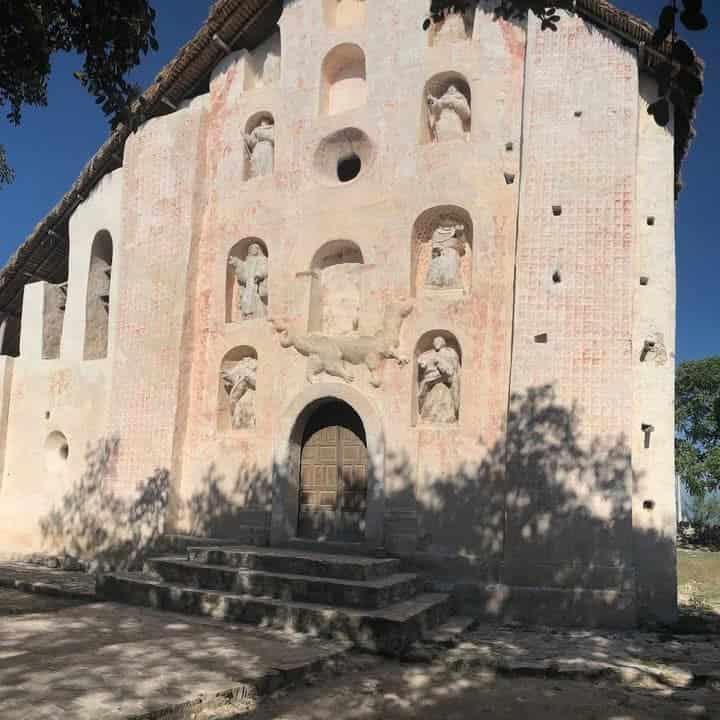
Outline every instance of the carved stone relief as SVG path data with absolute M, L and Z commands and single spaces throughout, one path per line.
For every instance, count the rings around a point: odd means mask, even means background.
M 233 363 L 223 363 L 231 366 L 221 369 L 221 381 L 229 401 L 230 426 L 234 429 L 246 429 L 253 428 L 256 422 L 255 405 L 257 359 L 252 356 L 246 356 Z
M 421 421 L 435 424 L 454 423 L 458 421 L 460 408 L 460 374 L 461 370 L 459 353 L 448 345 L 444 337 L 438 335 L 433 338 L 432 348 L 420 354 L 417 359 L 418 367 L 418 386 L 417 391 L 418 413 Z
M 464 138 L 469 130 L 471 121 L 471 109 L 469 100 L 458 88 L 455 84 L 450 84 L 440 97 L 434 96 L 431 92 L 427 94 L 428 119 L 431 141 L 436 142 Z
M 250 132 L 246 133 L 245 138 L 249 162 L 248 178 L 254 178 L 272 174 L 274 169 L 274 151 L 275 143 L 274 134 L 275 130 L 272 118 L 268 115 L 263 115 Z
M 268 275 L 268 261 L 259 243 L 251 242 L 248 247 L 246 259 L 243 260 L 231 253 L 228 261 L 234 272 L 235 278 L 240 290 L 237 296 L 237 302 L 238 316 L 242 319 L 261 319 L 267 317 L 268 289 L 267 283 Z
M 317 333 L 300 333 L 291 328 L 289 321 L 277 318 L 272 320 L 275 330 L 280 333 L 280 345 L 285 348 L 294 347 L 297 352 L 308 358 L 307 381 L 316 382 L 319 375 L 323 372 L 351 383 L 356 378 L 347 365 L 365 365 L 369 371 L 371 384 L 379 388 L 382 384 L 381 372 L 386 359 L 394 359 L 401 365 L 406 364 L 409 360 L 399 352 L 399 337 L 402 324 L 405 318 L 411 313 L 413 306 L 411 302 L 399 302 L 388 306 L 385 313 L 382 328 L 373 336 L 333 336 Z

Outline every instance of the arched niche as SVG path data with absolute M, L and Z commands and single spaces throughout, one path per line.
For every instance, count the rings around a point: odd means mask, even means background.
M 57 475 L 62 473 L 66 469 L 70 452 L 67 438 L 61 431 L 53 431 L 47 437 L 44 445 L 45 463 L 46 470 L 51 474 Z
M 107 356 L 110 303 L 110 293 L 113 257 L 113 242 L 110 233 L 106 230 L 101 230 L 96 234 L 92 245 L 88 279 L 86 306 L 86 319 L 84 345 L 84 359 L 89 360 L 104 358 Z
M 249 91 L 279 83 L 281 76 L 281 36 L 278 28 L 272 35 L 248 54 L 244 82 L 244 90 Z
M 453 140 L 469 139 L 471 130 L 472 100 L 469 83 L 463 75 L 454 71 L 446 71 L 435 75 L 425 83 L 421 104 L 421 123 L 419 140 L 421 144 L 438 143 Z
M 366 0 L 322 0 L 323 4 L 323 16 L 326 25 L 331 28 L 343 28 L 355 25 L 360 25 L 364 23 L 366 18 Z
M 449 292 L 470 292 L 472 283 L 473 223 L 469 214 L 464 208 L 454 205 L 441 205 L 427 209 L 418 217 L 413 226 L 412 237 L 411 290 L 413 295 Z
M 228 253 L 226 273 L 226 323 L 257 319 L 266 318 L 269 298 L 269 274 L 267 245 L 258 237 L 247 237 L 235 243 Z
M 413 390 L 413 425 L 430 425 L 437 426 L 454 425 L 459 422 L 462 398 L 461 394 L 462 382 L 462 352 L 460 344 L 454 334 L 446 330 L 438 329 L 426 332 L 419 339 L 416 345 L 414 355 Z
M 365 54 L 357 44 L 346 43 L 337 46 L 328 53 L 322 64 L 320 113 L 326 115 L 335 115 L 357 107 L 365 105 L 367 99 L 366 68 Z
M 331 335 L 339 335 L 350 334 L 358 330 L 362 293 L 362 278 L 361 271 L 365 261 L 360 247 L 350 240 L 338 239 L 324 244 L 315 254 L 311 263 L 312 283 L 309 316 L 309 331 Z
M 217 411 L 217 421 L 218 429 L 223 432 L 230 432 L 254 429 L 256 424 L 256 379 L 258 358 L 256 350 L 249 346 L 237 346 L 227 352 L 223 358 L 220 366 Z
M 362 421 L 367 447 L 367 504 L 365 522 L 364 542 L 370 548 L 382 547 L 383 543 L 385 508 L 385 437 L 380 413 L 372 401 L 357 390 L 343 383 L 314 383 L 306 386 L 278 416 L 273 441 L 272 543 L 276 545 L 296 536 L 299 507 L 300 475 L 303 438 L 308 422 L 318 408 L 330 402 L 341 401 L 349 405 Z
M 428 34 L 428 43 L 430 47 L 440 47 L 470 40 L 472 36 L 475 13 L 476 0 L 457 0 L 453 5 L 436 9 L 438 3 L 433 0 L 430 4 L 430 11 L 428 20 L 425 26 Z
M 248 180 L 273 174 L 274 170 L 275 148 L 275 123 L 273 115 L 268 111 L 260 111 L 255 113 L 247 120 L 244 133 L 245 151 L 244 155 L 245 159 L 244 178 Z

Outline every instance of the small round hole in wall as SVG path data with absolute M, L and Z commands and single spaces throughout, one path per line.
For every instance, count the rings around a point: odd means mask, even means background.
M 324 138 L 319 144 L 314 155 L 314 170 L 320 182 L 326 185 L 335 185 L 348 183 L 362 176 L 371 165 L 374 158 L 374 148 L 368 136 L 362 131 L 356 128 L 349 127 L 335 132 Z
M 358 176 L 362 168 L 362 162 L 359 156 L 355 153 L 352 153 L 347 156 L 340 158 L 337 164 L 337 177 L 340 182 L 348 182 Z
M 59 472 L 64 468 L 69 456 L 69 445 L 67 439 L 63 433 L 58 431 L 53 431 L 47 438 L 45 442 L 45 459 L 46 467 L 49 472 L 55 473 Z

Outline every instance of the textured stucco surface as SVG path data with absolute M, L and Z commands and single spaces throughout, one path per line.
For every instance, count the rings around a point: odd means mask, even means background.
M 9 397 L 0 508 L 3 547 L 16 553 L 42 545 L 38 524 L 83 474 L 83 448 L 99 440 L 117 441 L 117 455 L 108 474 L 113 491 L 124 496 L 159 471 L 169 478 L 168 522 L 178 531 L 231 537 L 243 523 L 270 526 L 274 542 L 295 534 L 298 446 L 308 403 L 337 396 L 351 404 L 366 423 L 372 470 L 366 533 L 368 543 L 412 558 L 442 582 L 457 585 L 478 611 L 579 622 L 633 622 L 638 608 L 669 619 L 675 608 L 673 571 L 652 571 L 673 561 L 672 382 L 674 351 L 673 178 L 671 133 L 654 127 L 645 110 L 651 90 L 640 83 L 636 53 L 577 17 L 563 16 L 557 32 L 496 20 L 481 1 L 467 38 L 431 44 L 420 28 L 423 13 L 417 2 L 369 2 L 355 23 L 326 27 L 321 2 L 289 2 L 275 36 L 257 51 L 232 53 L 214 71 L 208 93 L 141 127 L 126 144 L 123 169 L 106 178 L 73 216 L 67 305 L 60 358 L 41 361 L 42 285 L 26 287 L 21 355 L 4 375 L 3 398 Z M 391 302 L 409 297 L 415 307 L 401 327 L 399 349 L 411 363 L 384 362 L 381 387 L 372 386 L 367 368 L 356 365 L 353 384 L 323 375 L 309 386 L 306 358 L 281 343 L 267 319 L 240 320 L 228 307 L 228 257 L 240 240 L 259 238 L 268 254 L 268 313 L 304 333 L 332 322 L 347 330 L 347 313 L 358 307 L 357 333 L 373 336 Z M 455 339 L 462 358 L 459 421 L 429 428 L 417 420 L 415 358 L 438 331 Z M 471 241 L 461 267 L 465 291 L 433 291 L 423 286 L 428 249 L 421 241 L 428 220 L 449 207 L 459 211 Z M 108 359 L 83 362 L 88 269 L 93 238 L 103 228 L 114 237 Z M 473 115 L 468 137 L 430 143 L 422 90 L 448 72 L 465 78 Z M 228 410 L 219 376 L 224 357 L 236 348 L 251 349 L 258 358 L 254 428 L 234 429 L 218 415 Z M 329 115 L 321 99 L 329 84 L 322 61 L 339 45 L 355 45 L 364 52 L 366 102 Z M 275 127 L 274 173 L 249 179 L 244 133 L 259 113 L 272 115 Z M 341 184 L 328 175 L 328 158 L 348 128 L 364 165 L 358 178 Z M 360 250 L 363 261 L 322 282 L 318 260 L 330 242 Z M 71 452 L 59 478 L 45 470 L 44 441 L 53 430 L 66 434 Z M 638 360 L 646 335 L 662 334 L 667 361 Z M 643 447 L 642 422 L 654 425 L 650 448 Z M 650 285 L 639 287 L 639 274 L 650 275 Z M 280 72 L 271 56 L 281 48 Z

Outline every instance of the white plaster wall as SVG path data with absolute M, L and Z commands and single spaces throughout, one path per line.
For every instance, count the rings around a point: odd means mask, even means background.
M 633 265 L 634 298 L 633 353 L 633 404 L 632 441 L 634 484 L 632 510 L 639 610 L 643 620 L 673 622 L 677 611 L 675 546 L 677 513 L 674 465 L 674 402 L 676 277 L 675 264 L 674 141 L 672 124 L 666 128 L 659 127 L 647 112 L 647 106 L 657 98 L 656 82 L 641 74 L 638 119 L 636 246 Z M 640 360 L 645 340 L 656 341 L 656 348 Z M 653 425 L 647 448 L 641 424 Z M 648 277 L 648 285 L 640 286 L 640 276 Z M 648 225 L 648 217 L 654 217 L 654 225 Z

